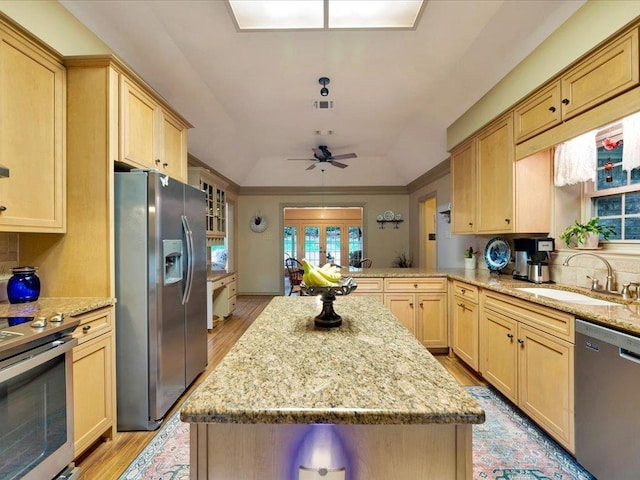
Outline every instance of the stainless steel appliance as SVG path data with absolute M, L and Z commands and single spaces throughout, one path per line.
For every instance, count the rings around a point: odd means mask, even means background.
M 640 451 L 637 445 L 637 434 L 640 430 L 640 412 L 637 407 L 640 393 L 640 338 L 577 319 L 576 325 L 575 374 L 575 429 L 576 459 L 587 469 L 600 480 L 638 480 L 640 473 Z
M 514 239 L 514 254 L 515 264 L 513 273 L 513 277 L 517 279 L 527 280 L 536 283 L 547 283 L 551 282 L 549 267 L 548 262 L 550 254 L 555 248 L 555 243 L 554 238 L 548 237 L 526 237 Z
M 0 477 L 4 480 L 39 480 L 79 478 L 79 469 L 74 466 L 73 405 L 72 349 L 78 342 L 69 334 L 79 324 L 78 320 L 66 319 L 60 314 L 50 318 L 38 317 L 0 317 L 0 452 Z
M 119 430 L 153 430 L 157 428 L 168 410 L 207 365 L 206 261 L 205 200 L 202 191 L 155 172 L 132 171 L 115 173 L 115 229 L 116 291 L 117 425 Z

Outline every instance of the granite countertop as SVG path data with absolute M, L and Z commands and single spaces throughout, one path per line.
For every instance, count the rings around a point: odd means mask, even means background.
M 513 279 L 511 275 L 499 275 L 482 269 L 472 270 L 457 269 L 441 270 L 430 270 L 415 268 L 406 269 L 402 268 L 388 268 L 384 269 L 350 269 L 344 276 L 352 276 L 357 282 L 357 278 L 426 277 L 446 277 L 466 282 L 487 289 L 513 296 L 555 309 L 570 313 L 578 317 L 631 334 L 640 335 L 640 302 L 591 291 L 587 289 L 574 286 L 559 284 L 536 284 L 526 281 Z M 517 290 L 517 288 L 537 287 L 554 288 L 581 293 L 592 297 L 619 303 L 615 306 L 605 306 L 587 305 L 565 302 Z
M 379 300 L 356 296 L 338 297 L 334 304 L 335 311 L 343 318 L 343 326 L 333 329 L 314 328 L 314 318 L 321 310 L 321 303 L 318 297 L 275 297 L 231 350 L 181 408 L 181 419 L 186 422 L 223 423 L 283 423 L 400 424 L 471 424 L 484 422 L 484 412 L 478 404 Z
M 0 303 L 0 316 L 43 316 L 48 317 L 57 313 L 62 313 L 66 316 L 75 316 L 107 306 L 113 305 L 116 303 L 115 299 L 108 297 L 40 297 L 37 301 L 25 303 L 12 304 L 5 302 Z

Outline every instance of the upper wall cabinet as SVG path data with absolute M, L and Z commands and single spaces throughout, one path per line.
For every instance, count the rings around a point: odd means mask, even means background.
M 0 20 L 0 164 L 9 168 L 11 177 L 0 179 L 0 232 L 31 232 L 64 233 L 66 229 L 66 185 L 65 142 L 66 138 L 65 105 L 66 73 L 60 59 L 27 37 Z
M 226 214 L 226 192 L 212 174 L 206 169 L 199 167 L 191 167 L 188 169 L 189 179 L 189 184 L 194 186 L 205 192 L 205 210 L 206 234 L 208 238 L 222 237 L 226 236 L 227 223 Z
M 187 133 L 188 125 L 159 104 L 155 99 L 135 82 L 123 75 L 120 78 L 120 145 L 119 160 L 132 166 L 155 169 L 181 181 L 187 181 Z
M 471 233 L 484 234 L 507 233 L 547 233 L 550 227 L 550 209 L 544 206 L 550 206 L 551 190 L 551 159 L 550 151 L 514 162 L 513 124 L 512 115 L 508 114 L 498 119 L 476 135 L 452 151 L 451 158 L 452 182 L 452 233 L 458 234 Z
M 635 28 L 592 53 L 570 69 L 559 78 L 532 95 L 515 108 L 515 132 L 516 144 L 524 141 L 590 109 L 640 84 L 640 61 L 638 49 L 638 29 Z

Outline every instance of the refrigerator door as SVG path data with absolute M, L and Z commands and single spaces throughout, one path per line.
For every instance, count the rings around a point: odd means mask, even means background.
M 150 232 L 154 246 L 153 251 L 158 253 L 149 259 L 150 271 L 149 280 L 150 288 L 157 288 L 156 314 L 149 317 L 150 329 L 149 343 L 150 347 L 149 367 L 150 371 L 150 418 L 156 420 L 161 419 L 185 390 L 185 308 L 182 302 L 183 282 L 179 274 L 181 262 L 184 266 L 187 260 L 184 236 L 181 219 L 184 209 L 183 184 L 161 174 L 149 172 L 149 186 L 150 204 L 156 207 L 149 209 L 151 217 L 155 216 L 155 221 L 150 223 Z
M 191 238 L 191 268 L 189 272 L 189 265 L 183 265 L 185 283 L 190 289 L 186 303 L 185 350 L 186 359 L 185 368 L 186 384 L 190 385 L 198 375 L 205 370 L 207 363 L 207 299 L 206 278 L 207 274 L 206 251 L 205 206 L 205 197 L 203 192 L 192 186 L 184 185 L 184 224 L 191 233 L 184 239 Z M 186 276 L 191 273 L 190 279 Z

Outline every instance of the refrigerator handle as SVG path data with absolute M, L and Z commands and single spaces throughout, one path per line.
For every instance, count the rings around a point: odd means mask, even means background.
M 181 216 L 184 233 L 185 233 L 187 250 L 187 272 L 184 291 L 182 301 L 183 306 L 189 301 L 193 279 L 194 263 L 193 254 L 194 256 L 193 239 L 193 235 L 188 222 L 188 218 L 184 215 Z

